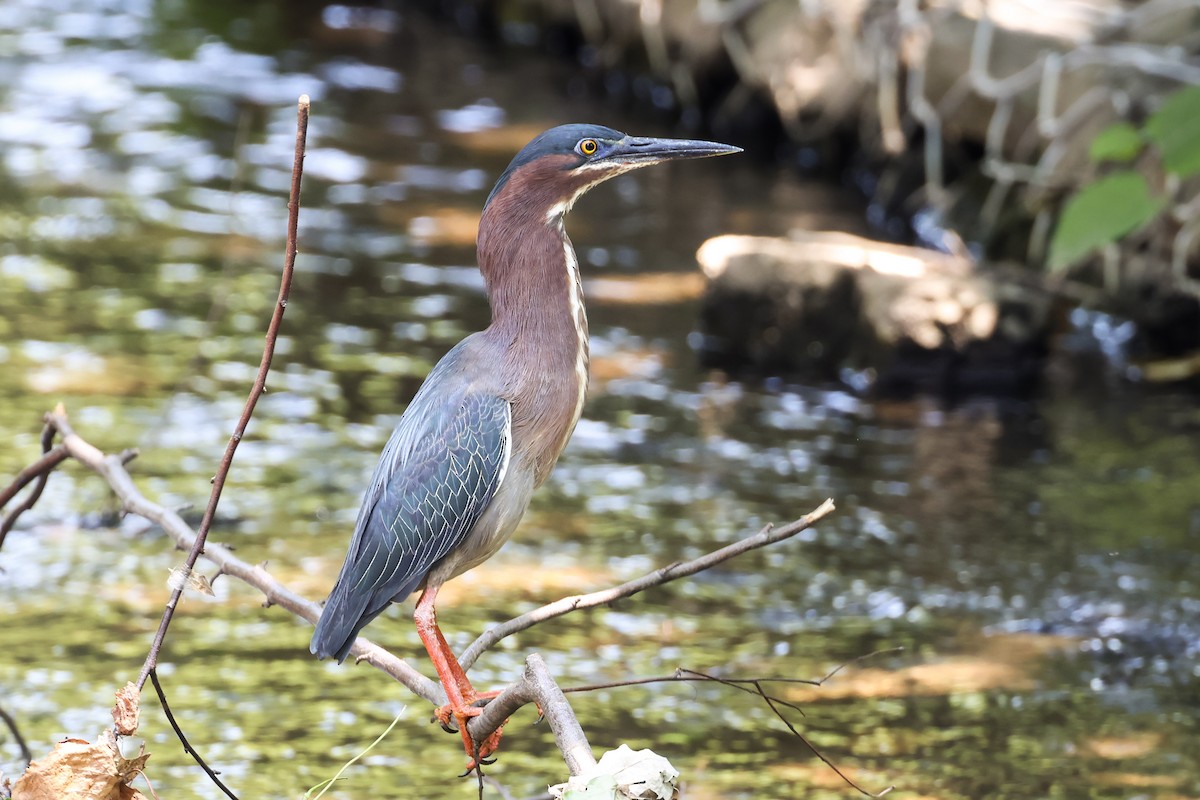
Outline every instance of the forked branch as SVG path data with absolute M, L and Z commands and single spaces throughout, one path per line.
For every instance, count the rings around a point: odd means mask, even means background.
M 43 457 L 20 472 L 8 487 L 0 492 L 0 510 L 29 482 L 36 481 L 34 487 L 24 499 L 0 519 L 0 547 L 20 516 L 34 506 L 42 494 L 51 471 L 68 456 L 61 446 L 51 448 L 55 431 L 47 425 L 43 430 L 41 440 Z
M 154 675 L 162 645 L 190 573 L 201 555 L 218 566 L 219 573 L 234 577 L 264 593 L 267 605 L 276 605 L 313 624 L 320 617 L 320 607 L 292 592 L 269 575 L 263 566 L 253 566 L 237 558 L 226 548 L 206 541 L 232 460 L 265 386 L 289 293 L 297 249 L 299 198 L 309 109 L 307 96 L 300 99 L 289 211 L 287 246 L 277 302 L 267 331 L 261 363 L 240 418 L 216 472 L 210 497 L 198 531 L 193 531 L 176 513 L 143 497 L 125 468 L 128 455 L 107 455 L 75 433 L 61 405 L 46 416 L 42 440 L 44 456 L 21 473 L 2 494 L 5 503 L 29 482 L 38 481 L 28 498 L 0 523 L 0 540 L 19 514 L 34 505 L 50 471 L 69 456 L 90 468 L 106 480 L 127 511 L 159 524 L 188 555 L 181 573 L 183 577 L 173 589 L 136 685 L 139 690 Z M 769 525 L 760 532 L 694 560 L 673 564 L 610 589 L 564 598 L 492 628 L 475 640 L 460 660 L 466 669 L 504 637 L 571 611 L 606 604 L 712 567 L 739 554 L 795 536 L 831 512 L 835 506 L 829 499 L 810 514 L 777 529 Z M 523 678 L 507 688 L 469 724 L 473 738 L 481 742 L 521 706 L 536 702 L 554 732 L 556 741 L 573 776 L 596 764 L 585 736 L 564 695 L 538 655 L 528 657 Z M 419 696 L 437 705 L 446 701 L 441 686 L 379 646 L 359 636 L 350 652 L 392 676 Z M 166 708 L 164 693 L 155 678 L 155 687 Z M 51 449 L 55 433 L 61 437 L 61 444 Z M 227 795 L 233 794 L 216 780 Z
M 192 530 L 177 513 L 143 497 L 124 466 L 133 454 L 107 455 L 76 434 L 62 405 L 46 415 L 42 441 L 43 455 L 0 493 L 0 508 L 27 484 L 37 482 L 27 498 L 0 522 L 0 541 L 17 516 L 36 502 L 51 470 L 69 456 L 104 477 L 126 510 L 158 524 L 188 555 L 182 570 L 182 578 L 172 591 L 136 685 L 138 691 L 151 678 L 168 715 L 170 711 L 156 676 L 159 653 L 188 578 L 201 555 L 216 565 L 219 571 L 258 589 L 266 598 L 266 605 L 276 605 L 313 624 L 320 616 L 320 607 L 286 588 L 267 573 L 263 566 L 252 566 L 233 555 L 227 548 L 206 541 L 232 460 L 264 390 L 289 293 L 297 249 L 299 198 L 309 108 L 307 95 L 300 100 L 289 212 L 287 246 L 278 297 L 268 329 L 261 362 L 241 415 L 216 472 L 209 501 L 198 530 Z M 571 611 L 603 605 L 712 567 L 738 555 L 792 537 L 835 510 L 832 500 L 827 500 L 810 514 L 776 529 L 769 525 L 758 533 L 693 560 L 672 564 L 610 589 L 562 599 L 494 627 L 475 640 L 460 659 L 465 669 L 504 637 Z M 563 693 L 538 654 L 531 654 L 521 679 L 508 687 L 469 723 L 475 741 L 483 741 L 523 704 L 536 703 L 553 730 L 557 744 L 572 775 L 580 774 L 596 763 L 585 735 Z M 419 696 L 439 706 L 446 700 L 441 686 L 379 646 L 359 636 L 350 651 L 356 658 L 383 670 Z M 203 766 L 228 796 L 234 795 L 197 756 Z M 190 752 L 190 746 L 172 718 L 172 724 Z M 56 433 L 62 442 L 51 448 Z

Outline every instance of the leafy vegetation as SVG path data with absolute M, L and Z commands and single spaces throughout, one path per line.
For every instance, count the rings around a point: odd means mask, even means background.
M 1073 196 L 1062 212 L 1051 248 L 1051 268 L 1060 268 L 1072 263 L 1096 249 L 1134 231 L 1157 216 L 1166 203 L 1165 198 L 1152 196 L 1144 177 L 1134 170 L 1123 170 L 1108 175 L 1086 186 Z
M 1051 270 L 1061 270 L 1106 245 L 1117 242 L 1160 216 L 1168 206 L 1170 199 L 1163 190 L 1153 189 L 1145 174 L 1163 174 L 1184 179 L 1200 174 L 1200 86 L 1189 86 L 1172 93 L 1160 108 L 1139 128 L 1127 121 L 1117 122 L 1100 132 L 1091 143 L 1089 155 L 1097 165 L 1138 163 L 1139 168 L 1125 168 L 1107 174 L 1077 190 L 1066 202 L 1051 241 L 1048 265 Z

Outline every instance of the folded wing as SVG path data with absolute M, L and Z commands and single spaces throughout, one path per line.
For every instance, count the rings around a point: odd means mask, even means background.
M 510 456 L 511 412 L 508 401 L 484 392 L 464 394 L 448 412 L 422 412 L 420 395 L 401 420 L 382 455 L 357 521 L 347 558 L 317 626 L 310 648 L 318 657 L 335 656 L 339 662 L 345 658 L 358 632 L 394 601 L 402 600 L 419 587 L 432 567 L 468 535 L 498 491 Z

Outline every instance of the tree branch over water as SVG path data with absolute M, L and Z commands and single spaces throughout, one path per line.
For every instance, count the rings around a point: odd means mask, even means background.
M 834 500 L 828 499 L 807 515 L 777 528 L 770 523 L 757 533 L 690 561 L 673 563 L 640 577 L 611 588 L 586 594 L 566 597 L 545 605 L 491 628 L 479 636 L 464 652 L 459 660 L 464 669 L 469 669 L 481 655 L 505 637 L 527 629 L 539 623 L 574 611 L 608 604 L 643 591 L 710 568 L 743 553 L 788 539 L 805 530 L 835 510 Z
M 173 540 L 178 548 L 191 551 L 199 536 L 176 512 L 146 498 L 139 490 L 118 456 L 107 455 L 78 435 L 71 426 L 62 408 L 47 415 L 47 422 L 59 432 L 70 456 L 105 479 L 120 501 L 125 512 L 136 514 L 160 526 Z M 227 547 L 209 542 L 204 545 L 202 557 L 218 567 L 218 574 L 233 577 L 260 591 L 264 596 L 266 606 L 277 606 L 302 619 L 314 624 L 320 615 L 320 606 L 293 592 L 274 579 L 263 565 L 252 565 L 238 558 Z M 439 685 L 422 675 L 406 663 L 363 637 L 359 637 L 352 652 L 359 660 L 368 662 L 390 675 L 418 695 L 434 703 L 444 702 Z
M 20 752 L 21 758 L 25 761 L 27 765 L 32 761 L 33 757 L 26 741 L 20 731 L 15 720 L 4 708 L 0 707 L 0 718 L 11 733 Z

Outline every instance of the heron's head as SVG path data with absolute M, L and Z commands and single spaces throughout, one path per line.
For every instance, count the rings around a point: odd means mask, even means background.
M 539 212 L 549 219 L 560 217 L 589 189 L 608 179 L 632 170 L 672 160 L 700 158 L 741 152 L 741 148 L 710 141 L 629 136 L 613 129 L 594 124 L 567 124 L 547 130 L 535 138 L 519 152 L 501 176 L 488 198 L 485 209 L 506 195 L 515 195 L 507 201 L 536 205 Z

